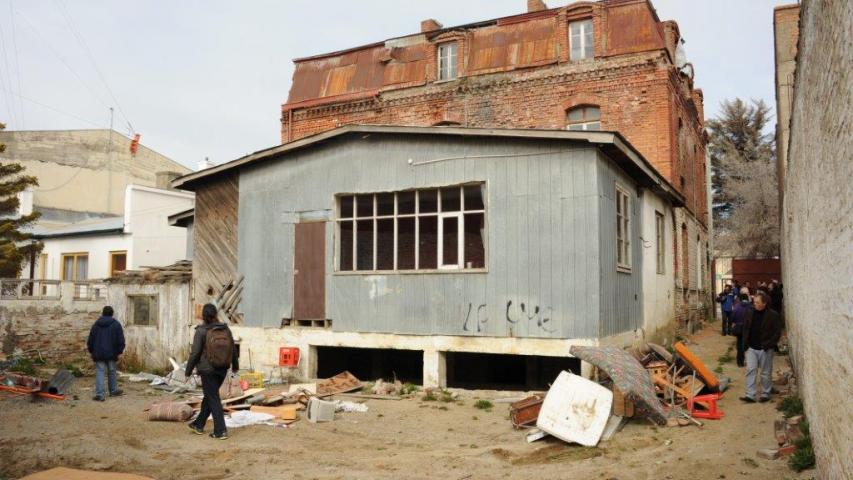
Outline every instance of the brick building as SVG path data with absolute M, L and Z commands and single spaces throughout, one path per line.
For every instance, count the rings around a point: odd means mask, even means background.
M 690 328 L 708 314 L 710 279 L 708 233 L 708 189 L 702 90 L 694 87 L 693 68 L 685 59 L 680 31 L 675 21 L 661 21 L 649 0 L 622 0 L 584 1 L 550 9 L 540 0 L 528 0 L 528 13 L 447 28 L 432 20 L 423 21 L 419 33 L 331 53 L 296 59 L 293 81 L 287 102 L 282 106 L 281 131 L 283 144 L 346 124 L 378 124 L 422 126 L 457 125 L 468 127 L 603 130 L 621 132 L 686 199 L 686 206 L 673 213 L 673 269 L 675 280 L 672 293 L 680 326 Z

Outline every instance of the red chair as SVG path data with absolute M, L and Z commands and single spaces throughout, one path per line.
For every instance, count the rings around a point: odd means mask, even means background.
M 724 412 L 718 410 L 717 401 L 722 398 L 722 393 L 711 393 L 713 394 L 700 395 L 696 396 L 691 399 L 688 399 L 688 408 L 691 414 L 694 418 L 711 419 L 717 420 L 722 418 L 725 416 Z M 699 405 L 708 409 L 706 410 L 698 410 L 695 408 L 696 404 L 701 404 Z

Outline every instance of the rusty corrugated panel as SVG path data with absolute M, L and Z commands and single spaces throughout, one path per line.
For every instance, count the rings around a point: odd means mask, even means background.
M 482 28 L 472 31 L 468 64 L 469 74 L 481 73 L 498 69 L 507 69 L 538 65 L 557 61 L 557 17 L 552 15 L 545 18 L 536 19 L 520 23 L 515 23 Z
M 615 55 L 639 52 L 666 48 L 661 33 L 659 23 L 655 21 L 655 15 L 646 2 L 621 5 L 608 5 L 607 16 L 608 55 Z

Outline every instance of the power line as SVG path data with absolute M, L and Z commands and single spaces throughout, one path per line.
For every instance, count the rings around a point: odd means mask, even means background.
M 19 97 L 19 98 L 48 109 L 60 114 L 68 116 L 102 129 L 106 127 L 104 125 L 96 123 L 76 115 L 56 108 L 20 94 L 20 93 L 6 89 L 0 86 L 0 90 L 8 94 Z
M 10 20 L 11 26 L 15 68 L 17 80 L 17 89 L 19 92 L 23 92 L 21 80 L 21 76 L 19 58 L 19 54 L 16 37 L 15 14 L 12 1 L 10 0 L 9 4 L 10 14 Z M 23 103 L 19 97 L 19 102 L 21 113 L 21 127 L 25 129 L 24 112 L 24 108 Z
M 75 28 L 73 20 L 66 8 L 62 0 L 56 0 L 67 22 L 72 33 L 86 52 L 95 70 L 106 89 L 122 116 L 130 127 L 131 133 L 134 131 L 131 123 L 106 80 L 85 40 L 76 28 Z

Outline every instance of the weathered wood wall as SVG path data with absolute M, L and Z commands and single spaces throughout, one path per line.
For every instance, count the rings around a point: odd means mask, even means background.
M 223 285 L 236 276 L 237 268 L 238 226 L 239 184 L 238 173 L 213 177 L 210 181 L 197 189 L 195 205 L 193 267 L 193 295 L 195 304 L 204 304 L 217 294 Z

